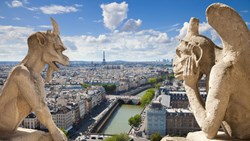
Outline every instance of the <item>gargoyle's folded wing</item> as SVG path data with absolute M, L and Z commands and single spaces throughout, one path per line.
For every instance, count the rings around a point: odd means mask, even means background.
M 224 48 L 223 47 L 225 57 L 228 54 L 232 54 L 227 56 L 232 56 L 237 58 L 241 53 L 246 51 L 250 53 L 250 33 L 248 28 L 246 24 L 239 14 L 233 9 L 230 7 L 224 4 L 218 3 L 216 3 L 209 6 L 206 11 L 207 20 L 210 25 L 215 29 L 221 38 Z

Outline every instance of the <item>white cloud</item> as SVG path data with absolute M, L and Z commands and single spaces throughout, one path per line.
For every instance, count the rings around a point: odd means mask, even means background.
M 24 7 L 28 10 L 33 11 L 38 11 L 40 9 L 37 7 Z
M 101 18 L 100 20 L 94 20 L 93 22 L 97 23 L 101 23 L 102 22 Z
M 9 7 L 12 7 L 12 5 L 8 2 L 6 0 L 5 4 Z
M 34 32 L 34 28 L 25 27 L 13 26 L 4 26 L 0 25 L 0 31 L 1 31 L 0 33 L 1 43 L 11 41 L 13 40 L 14 42 L 9 42 L 12 43 L 16 42 L 21 42 L 25 41 L 26 43 L 26 38 L 32 33 Z
M 179 31 L 179 36 L 178 34 L 177 38 L 180 39 L 184 38 L 187 32 L 187 31 L 189 24 L 188 22 L 184 22 L 183 26 Z
M 102 34 L 96 36 L 85 34 L 87 35 L 71 36 L 61 36 L 63 42 L 68 49 L 64 53 L 72 60 L 102 61 L 102 51 L 105 50 L 107 55 L 107 61 L 116 60 L 141 61 L 149 60 L 150 61 L 159 60 L 168 58 L 169 59 L 173 57 L 175 53 L 175 48 L 178 42 L 174 39 L 169 37 L 166 33 L 154 30 L 140 30 L 142 31 L 126 32 L 114 32 L 110 33 Z M 26 54 L 28 49 L 27 44 L 27 39 L 30 35 L 36 31 L 44 31 L 40 28 L 49 28 L 49 25 L 40 25 L 35 28 L 27 27 L 5 26 L 0 26 L 0 50 L 1 48 L 0 57 L 0 61 L 7 60 L 15 60 L 20 61 L 24 58 Z
M 18 17 L 16 17 L 14 18 L 12 19 L 15 20 L 18 21 L 22 19 Z
M 206 22 L 202 22 L 204 23 L 200 23 L 199 26 L 199 33 L 202 34 L 209 31 L 213 30 L 211 26 Z M 179 34 L 177 37 L 178 38 L 184 38 L 187 32 L 189 25 L 189 23 L 188 22 L 184 22 L 183 27 L 180 29 Z
M 23 6 L 22 2 L 21 2 L 17 0 L 13 0 L 11 4 L 12 4 L 12 7 L 19 7 Z
M 127 18 L 128 4 L 125 2 L 120 3 L 112 2 L 114 3 L 107 4 L 103 4 L 99 7 L 101 7 L 103 11 L 102 12 L 103 19 L 105 27 L 106 27 L 111 30 L 114 31 L 122 22 L 124 20 Z
M 214 43 L 219 44 L 221 44 L 220 38 L 216 31 L 206 22 L 202 22 L 204 23 L 200 23 L 199 26 L 199 33 L 202 35 L 204 35 L 211 39 Z M 188 22 L 184 22 L 183 26 L 179 31 L 179 35 L 176 36 L 176 38 L 181 39 L 183 39 L 186 35 L 189 25 L 189 23 Z
M 200 23 L 199 28 L 199 32 L 202 33 L 212 30 L 212 27 L 206 22 L 202 22 L 204 23 Z
M 28 0 L 22 0 L 24 4 L 29 4 Z
M 33 16 L 33 18 L 38 19 L 39 19 L 41 18 L 37 16 Z
M 22 2 L 17 0 L 14 0 L 10 3 L 6 2 L 7 6 L 12 8 L 21 7 L 23 6 L 23 3 Z
M 250 23 L 250 22 L 245 22 L 247 26 L 248 25 L 249 27 Z
M 77 48 L 74 42 L 72 42 L 68 40 L 64 40 L 63 42 L 64 44 L 67 48 L 68 49 L 73 50 L 71 51 L 76 51 L 77 49 Z
M 174 50 L 177 45 L 177 41 L 169 38 L 167 34 L 159 31 L 151 30 L 144 30 L 136 32 L 113 32 L 108 34 L 104 34 L 97 36 L 86 35 L 78 36 L 70 36 L 62 37 L 64 43 L 65 41 L 69 46 L 69 50 L 65 53 L 69 55 L 71 60 L 101 61 L 102 57 L 101 53 L 104 49 L 106 52 L 108 61 L 113 60 L 125 60 L 134 61 L 157 60 L 167 58 L 172 58 L 174 55 Z
M 244 13 L 248 13 L 248 10 L 241 10 L 240 12 Z
M 213 29 L 210 31 L 211 36 L 211 40 L 217 43 L 218 41 L 219 39 L 220 41 L 220 37 L 217 32 Z
M 51 5 L 49 6 L 45 6 L 38 8 L 45 14 L 50 14 L 48 15 L 53 14 L 61 14 L 66 13 L 77 12 L 78 10 L 76 7 L 72 6 L 67 6 L 55 5 Z
M 12 61 L 19 60 L 23 59 L 26 54 L 28 49 L 27 44 L 27 39 L 30 34 L 34 33 L 34 29 L 32 28 L 27 27 L 11 26 L 4 26 L 0 25 L 0 39 L 1 37 L 0 43 L 0 47 L 1 51 L 0 56 L 0 60 L 2 61 L 4 60 L 9 61 L 14 60 Z
M 78 4 L 74 4 L 75 7 L 82 7 L 84 5 Z
M 181 24 L 177 23 L 173 25 L 170 26 L 172 27 L 176 27 L 180 25 Z
M 1 16 L 0 15 L 0 19 L 5 19 L 5 17 Z
M 28 10 L 33 11 L 41 11 L 42 13 L 51 15 L 54 14 L 62 14 L 67 13 L 76 12 L 78 11 L 77 7 L 78 8 L 83 6 L 79 4 L 74 4 L 73 6 L 69 6 L 55 5 L 49 5 L 38 7 L 32 7 L 24 6 L 29 3 L 28 0 L 22 0 L 22 2 L 19 0 L 13 0 L 11 3 L 7 2 L 5 2 L 7 6 L 11 7 L 12 8 L 22 7 Z
M 78 20 L 83 20 L 83 17 L 78 17 Z
M 52 29 L 53 27 L 50 25 L 41 25 L 37 27 L 48 29 Z
M 141 26 L 142 22 L 140 19 L 136 20 L 133 19 L 129 19 L 124 25 L 122 29 L 124 31 L 135 31 L 136 30 Z

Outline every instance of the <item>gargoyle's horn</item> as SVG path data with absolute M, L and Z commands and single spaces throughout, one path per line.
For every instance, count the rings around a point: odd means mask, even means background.
M 60 31 L 57 23 L 52 17 L 50 18 L 52 23 L 53 28 L 53 32 L 58 35 L 60 34 Z
M 187 33 L 185 37 L 186 38 L 188 39 L 190 36 L 198 35 L 199 33 L 199 19 L 192 17 L 191 16 L 189 23 L 189 27 L 187 31 Z

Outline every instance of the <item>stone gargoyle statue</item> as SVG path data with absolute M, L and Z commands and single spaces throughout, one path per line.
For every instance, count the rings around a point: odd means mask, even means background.
M 2 92 L 0 95 L 0 140 L 26 140 L 39 141 L 43 140 L 64 141 L 68 139 L 65 136 L 55 124 L 52 119 L 50 112 L 45 102 L 45 98 L 44 81 L 41 75 L 41 72 L 44 68 L 46 64 L 49 66 L 47 71 L 46 82 L 51 80 L 53 71 L 58 71 L 59 69 L 58 63 L 65 66 L 69 64 L 69 60 L 67 56 L 63 55 L 62 52 L 66 49 L 63 44 L 61 40 L 59 35 L 60 33 L 59 28 L 55 20 L 52 17 L 51 19 L 53 27 L 53 31 L 49 30 L 46 32 L 37 32 L 29 36 L 27 41 L 28 43 L 28 52 L 26 56 L 19 65 L 15 66 L 10 73 L 3 87 Z M 42 124 L 48 128 L 49 133 L 39 131 L 32 133 L 27 132 L 22 130 L 22 131 L 18 128 L 23 119 L 33 111 L 35 113 L 38 119 Z
M 190 104 L 191 109 L 195 117 L 198 124 L 207 138 L 210 139 L 216 138 L 217 133 L 221 125 L 227 135 L 232 139 L 250 139 L 250 63 L 249 59 L 250 55 L 250 33 L 247 26 L 239 14 L 235 10 L 228 6 L 220 3 L 216 3 L 209 6 L 206 11 L 207 21 L 216 31 L 219 35 L 223 44 L 223 48 L 218 48 L 211 40 L 204 36 L 200 35 L 198 31 L 199 23 L 198 19 L 191 18 L 187 35 L 180 42 L 176 50 L 176 54 L 173 65 L 174 74 L 177 79 L 183 80 L 184 85 Z M 199 93 L 198 82 L 204 74 L 206 78 L 207 99 L 205 103 L 201 98 Z

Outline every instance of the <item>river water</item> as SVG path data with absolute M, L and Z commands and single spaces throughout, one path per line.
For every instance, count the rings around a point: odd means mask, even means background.
M 137 115 L 135 114 L 140 114 L 143 109 L 144 108 L 137 105 L 128 105 L 124 104 L 122 105 L 116 109 L 112 115 L 104 126 L 103 129 L 101 129 L 100 133 L 108 134 L 112 134 L 127 133 L 130 129 L 131 128 L 128 123 L 128 119 L 132 116 Z M 145 89 L 145 91 L 138 93 L 137 96 L 142 96 L 146 91 Z
M 121 106 L 116 109 L 110 118 L 104 126 L 104 127 L 100 132 L 100 133 L 111 134 L 128 133 L 131 127 L 128 124 L 128 120 L 130 117 L 140 113 L 141 112 L 143 108 L 139 106 L 135 105 L 128 105 L 122 104 Z

